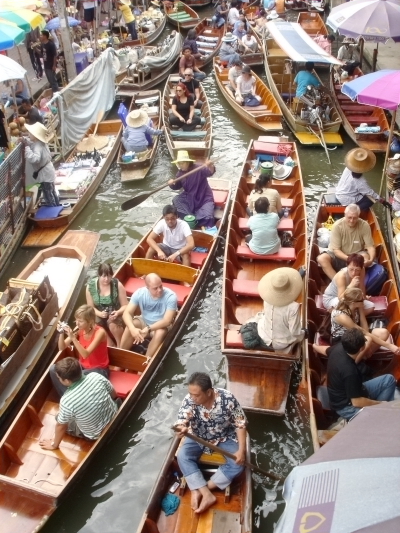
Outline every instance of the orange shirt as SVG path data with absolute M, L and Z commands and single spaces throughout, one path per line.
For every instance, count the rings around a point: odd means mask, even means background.
M 106 337 L 87 358 L 79 357 L 79 361 L 83 368 L 89 369 L 98 367 L 103 368 L 108 368 L 109 362 L 107 346 L 107 337 Z M 93 340 L 96 332 L 100 329 L 103 329 L 99 325 L 95 325 L 92 335 L 90 339 L 85 339 L 83 331 L 80 331 L 78 339 L 81 344 L 86 350 Z

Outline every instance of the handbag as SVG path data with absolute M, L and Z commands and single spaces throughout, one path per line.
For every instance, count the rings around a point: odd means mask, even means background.
M 254 96 L 251 94 L 244 96 L 244 105 L 246 106 L 255 107 L 260 105 L 260 101 Z
M 331 320 L 331 314 L 327 313 L 323 318 L 322 322 L 319 328 L 318 327 L 318 332 L 322 340 L 331 344 L 331 327 L 332 329 Z
M 33 172 L 32 177 L 36 180 L 38 177 L 40 171 L 51 162 L 51 159 L 47 162 L 41 167 L 36 171 Z
M 266 349 L 269 351 L 274 351 L 273 347 L 267 345 L 263 340 L 258 333 L 258 324 L 255 322 L 249 322 L 243 325 L 242 325 L 239 331 L 241 333 L 242 337 L 243 344 L 246 349 L 258 349 L 256 348 Z
M 295 240 L 290 232 L 286 231 L 282 232 L 282 233 L 280 237 L 281 239 L 281 246 L 284 247 L 294 247 L 294 240 Z

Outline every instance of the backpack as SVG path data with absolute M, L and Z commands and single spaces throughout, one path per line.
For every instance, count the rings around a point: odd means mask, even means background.
M 375 262 L 372 266 L 366 269 L 365 282 L 366 294 L 370 296 L 378 296 L 385 282 L 388 278 L 388 274 L 387 269 Z

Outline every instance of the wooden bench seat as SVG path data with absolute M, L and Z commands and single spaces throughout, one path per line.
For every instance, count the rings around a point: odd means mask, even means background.
M 293 229 L 293 219 L 289 218 L 282 218 L 279 222 L 278 227 L 278 231 L 292 231 Z M 240 217 L 238 221 L 240 230 L 244 231 L 249 231 L 249 227 L 248 224 L 249 218 L 244 218 Z
M 356 103 L 352 104 L 348 103 L 350 104 L 345 104 L 341 105 L 341 109 L 344 111 L 351 111 L 358 114 L 371 114 L 373 111 L 371 107 L 366 105 L 358 104 Z
M 250 106 L 246 106 L 246 105 L 242 107 L 247 111 L 262 111 L 260 110 L 266 111 L 268 110 L 268 106 L 266 105 Z
M 236 295 L 242 296 L 255 297 L 259 297 L 258 287 L 259 281 L 251 280 L 238 279 L 234 279 L 232 284 L 233 290 Z
M 178 306 L 182 306 L 186 298 L 189 294 L 191 290 L 191 287 L 170 283 L 163 282 L 163 286 L 172 290 L 173 290 L 177 297 L 178 301 Z M 128 297 L 130 297 L 140 288 L 145 287 L 145 280 L 141 278 L 130 277 L 126 282 L 124 286 Z
M 379 121 L 379 117 L 360 115 L 346 115 L 346 117 L 350 123 L 360 123 L 377 124 Z
M 133 389 L 140 378 L 139 374 L 129 372 L 125 372 L 113 370 L 110 370 L 109 375 L 109 379 L 115 390 L 118 398 L 125 399 L 129 392 Z
M 228 195 L 228 191 L 220 190 L 214 190 L 213 188 L 213 194 L 214 204 L 219 207 L 224 207 L 227 201 Z
M 281 247 L 279 251 L 274 254 L 265 255 L 257 254 L 253 253 L 248 246 L 244 245 L 239 245 L 237 248 L 237 255 L 244 258 L 252 260 L 257 259 L 255 260 L 282 261 L 294 261 L 296 258 L 296 253 L 295 248 L 291 248 L 289 247 L 285 248 Z
M 245 348 L 242 340 L 242 336 L 238 329 L 228 329 L 226 333 L 226 347 L 246 349 Z
M 375 308 L 372 316 L 384 316 L 386 312 L 388 305 L 388 301 L 386 296 L 374 296 L 370 297 L 370 301 L 375 304 Z M 316 307 L 319 312 L 326 314 L 327 311 L 323 304 L 323 294 L 318 294 L 315 298 Z

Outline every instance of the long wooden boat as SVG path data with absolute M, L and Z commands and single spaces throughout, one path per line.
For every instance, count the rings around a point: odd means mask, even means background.
M 257 289 L 259 280 L 270 271 L 283 266 L 298 269 L 307 264 L 307 226 L 306 208 L 300 164 L 295 143 L 279 141 L 279 137 L 262 136 L 256 141 L 251 141 L 245 160 L 230 213 L 224 261 L 222 308 L 221 350 L 227 356 L 229 389 L 235 395 L 244 409 L 276 415 L 284 415 L 293 364 L 300 359 L 302 350 L 298 344 L 292 353 L 287 354 L 276 351 L 254 350 L 245 349 L 239 332 L 240 326 L 264 307 Z M 249 231 L 246 210 L 247 197 L 253 188 L 259 173 L 253 162 L 258 161 L 283 159 L 289 154 L 296 163 L 288 178 L 282 181 L 273 179 L 271 186 L 279 192 L 282 199 L 282 206 L 290 208 L 290 217 L 281 219 L 278 231 L 290 231 L 294 238 L 294 248 L 281 248 L 277 254 L 266 256 L 253 254 L 244 243 L 245 233 Z M 305 294 L 299 296 L 299 303 L 302 303 L 302 323 L 305 324 Z
M 212 0 L 189 0 L 186 2 L 186 5 L 192 8 L 200 8 L 205 7 L 212 3 Z
M 221 92 L 230 105 L 234 110 L 247 124 L 265 132 L 272 131 L 279 131 L 283 129 L 282 123 L 283 115 L 275 98 L 264 82 L 252 71 L 252 75 L 256 80 L 256 94 L 261 96 L 260 105 L 255 107 L 243 106 L 238 103 L 232 93 L 227 87 L 229 83 L 228 76 L 229 69 L 223 67 L 216 58 L 213 63 L 215 79 Z
M 91 459 L 107 440 L 116 432 L 141 396 L 142 392 L 172 346 L 203 283 L 214 257 L 219 240 L 206 232 L 192 231 L 196 246 L 207 248 L 208 252 L 192 252 L 192 267 L 144 258 L 148 247 L 146 240 L 150 233 L 143 237 L 115 274 L 130 294 L 144 284 L 143 276 L 151 272 L 157 273 L 162 277 L 164 286 L 172 288 L 177 293 L 179 310 L 173 326 L 152 359 L 145 365 L 146 357 L 137 353 L 109 347 L 110 369 L 110 379 L 123 403 L 117 414 L 96 442 L 65 436 L 58 451 L 42 451 L 37 441 L 53 434 L 56 414 L 58 410 L 58 398 L 54 390 L 47 370 L 29 397 L 0 443 L 0 518 L 2 525 L 2 533 L 29 533 L 40 528 L 70 490 L 75 486 L 78 479 L 89 466 Z M 215 197 L 216 205 L 222 208 L 218 232 L 222 231 L 227 216 L 231 185 L 229 181 L 209 178 Z M 68 349 L 58 353 L 52 363 L 59 359 L 76 353 Z M 183 283 L 192 284 L 188 288 Z
M 175 68 L 180 56 L 182 47 L 183 39 L 180 33 L 174 31 L 169 39 L 155 47 L 143 47 L 145 50 L 145 55 L 132 68 L 128 68 L 123 74 L 119 74 L 116 79 L 117 85 L 117 96 L 131 96 L 138 91 L 148 90 L 164 81 Z
M 165 27 L 167 18 L 164 12 L 150 8 L 136 17 L 136 23 L 138 27 L 138 39 L 134 40 L 126 40 L 122 41 L 118 44 L 118 48 L 130 47 L 144 45 L 150 45 L 156 41 L 162 33 Z M 113 32 L 118 35 L 119 31 L 119 27 L 118 29 L 113 29 Z
M 67 189 L 65 198 L 60 197 L 60 201 L 64 203 L 64 207 L 57 216 L 50 218 L 36 218 L 37 209 L 29 215 L 29 220 L 31 228 L 22 244 L 23 247 L 41 247 L 53 245 L 60 236 L 64 233 L 90 200 L 104 178 L 119 149 L 122 131 L 122 122 L 118 119 L 116 120 L 105 120 L 99 123 L 96 136 L 99 137 L 108 138 L 107 143 L 104 148 L 98 151 L 104 159 L 101 166 L 96 166 L 92 175 L 92 179 L 88 183 L 83 193 L 80 191 L 72 191 L 70 197 Z M 78 153 L 77 147 L 70 154 L 65 162 L 69 163 L 73 163 Z M 92 124 L 85 135 L 88 137 L 94 132 L 96 125 Z M 80 172 L 79 162 L 75 164 L 74 171 Z
M 259 6 L 249 6 L 245 8 L 244 7 L 243 11 L 246 17 L 247 22 L 249 23 L 253 34 L 257 41 L 258 46 L 258 50 L 254 52 L 247 52 L 241 55 L 241 59 L 244 64 L 251 66 L 256 66 L 263 65 L 264 60 L 263 45 L 262 39 L 259 33 L 255 29 L 252 23 L 256 14 L 259 9 Z
M 160 533 L 181 532 L 199 532 L 209 533 L 214 532 L 250 533 L 252 529 L 252 514 L 251 473 L 248 468 L 236 479 L 231 484 L 228 491 L 215 491 L 216 503 L 202 514 L 196 516 L 191 508 L 190 491 L 183 482 L 174 494 L 179 498 L 179 506 L 174 514 L 167 517 L 161 507 L 161 501 L 176 480 L 176 473 L 180 474 L 176 459 L 176 453 L 180 442 L 178 438 L 174 438 L 149 498 L 146 509 L 135 533 L 149 533 L 156 532 Z M 200 467 L 205 467 L 209 473 L 210 468 L 215 470 L 219 465 L 217 461 L 223 461 L 223 457 L 219 454 L 214 453 L 210 455 L 203 455 L 200 459 Z M 246 460 L 250 462 L 250 440 L 247 435 Z
M 159 144 L 159 136 L 153 136 L 153 146 L 144 152 L 139 154 L 137 158 L 130 162 L 124 162 L 122 159 L 125 150 L 121 142 L 118 158 L 118 163 L 121 169 L 121 181 L 125 183 L 144 179 L 150 170 L 154 162 Z M 161 118 L 161 92 L 156 89 L 151 91 L 140 91 L 136 93 L 133 99 L 131 109 L 140 108 L 142 105 L 147 103 L 146 111 L 153 124 L 152 127 L 156 129 L 160 128 Z
M 1 350 L 0 382 L 0 434 L 4 434 L 8 422 L 31 390 L 35 379 L 47 366 L 56 346 L 56 327 L 58 321 L 68 319 L 76 303 L 81 288 L 85 280 L 88 268 L 99 239 L 99 234 L 83 230 L 67 231 L 58 245 L 40 251 L 29 263 L 16 278 L 9 281 L 8 293 L 11 301 L 14 292 L 17 298 L 20 293 L 18 289 L 24 287 L 28 289 L 40 286 L 45 274 L 49 278 L 44 281 L 43 289 L 39 289 L 44 300 L 43 309 L 39 300 L 34 306 L 40 313 L 39 319 L 34 308 L 29 310 L 34 322 L 30 330 L 22 335 L 16 335 L 20 344 L 13 343 L 12 354 Z M 8 310 L 3 308 L 0 316 L 7 316 Z
M 321 62 L 332 62 L 337 61 L 331 56 L 319 56 L 313 46 L 320 49 L 303 30 L 296 24 L 282 21 L 278 22 L 269 22 L 266 27 L 278 37 L 266 39 L 264 51 L 265 57 L 265 69 L 269 86 L 281 109 L 288 125 L 298 140 L 304 145 L 343 145 L 342 137 L 338 134 L 342 121 L 338 111 L 335 106 L 332 95 L 326 94 L 324 96 L 326 103 L 329 107 L 329 118 L 322 121 L 322 128 L 315 123 L 311 124 L 308 118 L 302 118 L 302 111 L 307 116 L 308 107 L 295 96 L 294 80 L 295 74 L 286 72 L 287 65 L 291 65 L 292 60 L 291 55 L 297 62 L 304 54 L 291 47 L 296 43 L 299 47 L 298 39 L 302 40 L 307 50 L 314 54 L 312 58 L 318 61 L 320 57 Z
M 317 231 L 330 215 L 337 217 L 344 216 L 344 207 L 337 205 L 326 205 L 323 194 L 315 216 L 314 227 L 311 242 L 308 270 L 309 274 L 307 310 L 309 337 L 308 342 L 308 365 L 310 370 L 309 379 L 313 410 L 312 416 L 318 429 L 325 430 L 336 417 L 328 405 L 324 403 L 323 399 L 327 395 L 321 393 L 326 385 L 326 366 L 327 358 L 315 353 L 312 347 L 313 342 L 320 344 L 325 344 L 316 334 L 326 312 L 322 303 L 322 295 L 330 281 L 326 277 L 316 260 L 320 252 L 317 240 Z M 387 328 L 392 335 L 394 344 L 399 344 L 400 324 L 400 303 L 398 286 L 386 244 L 386 240 L 381 230 L 377 217 L 373 210 L 360 214 L 369 224 L 376 249 L 376 260 L 387 269 L 388 279 L 384 284 L 379 297 L 375 302 L 375 316 L 385 316 L 388 321 Z M 400 359 L 387 350 L 379 349 L 367 362 L 373 371 L 374 376 L 392 372 L 396 379 L 400 379 Z M 325 438 L 331 437 L 332 433 L 327 432 Z
M 321 35 L 328 35 L 328 31 L 324 22 L 321 16 L 318 12 L 300 12 L 297 21 L 303 29 L 310 37 L 314 38 Z
M 174 7 L 166 6 L 165 8 L 165 12 L 169 22 L 171 25 L 178 27 L 178 31 L 183 30 L 187 30 L 195 27 L 200 21 L 198 14 L 190 6 L 183 2 L 180 1 L 175 3 Z
M 200 84 L 200 98 L 203 103 L 201 111 L 202 124 L 192 132 L 188 132 L 172 129 L 169 125 L 169 111 L 171 108 L 172 100 L 175 95 L 175 89 L 180 80 L 180 76 L 175 74 L 169 77 L 165 86 L 163 96 L 162 113 L 166 143 L 170 154 L 173 159 L 176 159 L 178 150 L 188 150 L 191 156 L 199 161 L 203 161 L 209 157 L 211 151 L 212 141 L 212 123 L 210 106 L 202 84 Z
M 225 33 L 225 25 L 219 28 L 213 27 L 209 18 L 204 18 L 194 28 L 196 32 L 197 36 L 196 40 L 199 48 L 204 50 L 207 54 L 200 59 L 196 59 L 196 67 L 202 70 L 204 66 L 208 65 L 218 53 L 219 50 L 222 43 L 222 38 Z
M 375 106 L 364 105 L 353 101 L 341 92 L 342 85 L 335 80 L 335 74 L 332 69 L 330 76 L 330 85 L 332 94 L 337 108 L 342 120 L 344 129 L 351 139 L 355 143 L 361 147 L 376 152 L 387 152 L 388 137 L 384 134 L 389 131 L 390 127 L 383 109 Z M 364 123 L 370 126 L 380 126 L 380 131 L 376 133 L 360 133 L 356 131 L 359 126 Z

